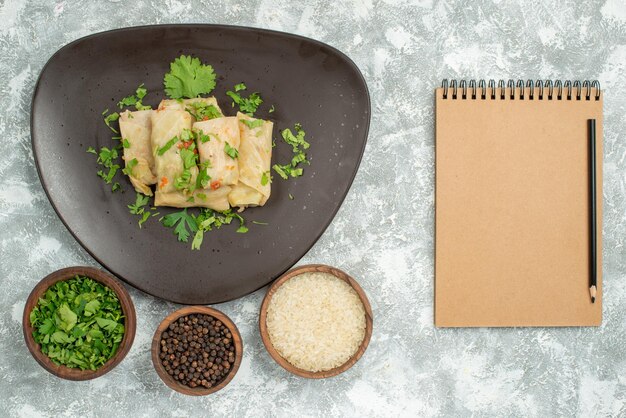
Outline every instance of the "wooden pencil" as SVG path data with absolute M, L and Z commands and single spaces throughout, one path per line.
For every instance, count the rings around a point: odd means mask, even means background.
M 589 226 L 590 235 L 589 240 L 589 266 L 590 270 L 589 281 L 589 290 L 592 303 L 595 303 L 597 288 L 597 247 L 596 192 L 596 119 L 588 119 L 588 125 L 589 153 L 589 203 L 590 207 Z

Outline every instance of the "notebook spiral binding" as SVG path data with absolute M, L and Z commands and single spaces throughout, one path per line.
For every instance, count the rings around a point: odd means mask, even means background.
M 505 83 L 504 79 L 499 80 L 496 87 L 496 80 L 490 79 L 487 83 L 483 78 L 477 82 L 473 80 L 452 80 L 444 79 L 442 83 L 443 93 L 443 99 L 448 99 L 449 95 L 454 100 L 460 99 L 484 100 L 488 97 L 492 100 L 496 100 L 496 95 L 503 101 L 508 94 L 510 100 L 535 100 L 535 90 L 539 89 L 537 100 L 584 100 L 591 100 L 592 89 L 595 89 L 594 99 L 600 101 L 601 90 L 599 81 L 595 80 L 574 81 L 548 80 L 527 81 L 510 79 Z M 543 94 L 547 89 L 547 94 Z M 496 93 L 499 88 L 499 94 Z

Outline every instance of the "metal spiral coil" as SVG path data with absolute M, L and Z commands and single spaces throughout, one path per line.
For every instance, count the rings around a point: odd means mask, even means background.
M 594 100 L 600 100 L 601 90 L 599 81 L 595 80 L 574 81 L 568 80 L 564 81 L 558 80 L 526 80 L 517 80 L 510 79 L 506 81 L 501 79 L 497 83 L 493 78 L 487 81 L 483 79 L 477 80 L 452 80 L 444 79 L 442 83 L 443 99 L 451 98 L 455 100 L 459 99 L 459 91 L 461 100 L 478 100 L 495 99 L 506 100 L 508 91 L 509 100 L 582 100 L 588 101 L 592 99 L 592 92 L 595 88 Z M 499 88 L 500 95 L 496 94 Z M 539 94 L 535 95 L 537 89 Z

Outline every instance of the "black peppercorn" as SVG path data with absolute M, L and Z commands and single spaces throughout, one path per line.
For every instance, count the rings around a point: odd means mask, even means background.
M 208 315 L 199 314 L 182 317 L 168 326 L 167 331 L 163 332 L 160 343 L 161 349 L 160 359 L 167 373 L 180 383 L 192 388 L 199 387 L 210 388 L 220 383 L 229 373 L 235 360 L 234 354 L 235 350 L 231 331 L 220 321 Z

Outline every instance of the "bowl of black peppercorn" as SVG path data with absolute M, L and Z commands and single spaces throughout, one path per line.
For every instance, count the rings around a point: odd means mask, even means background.
M 217 310 L 203 306 L 191 306 L 177 310 L 166 317 L 157 328 L 152 341 L 152 361 L 157 373 L 166 385 L 180 393 L 195 396 L 209 395 L 225 387 L 234 377 L 241 363 L 243 352 L 241 336 L 236 326 L 229 317 Z

